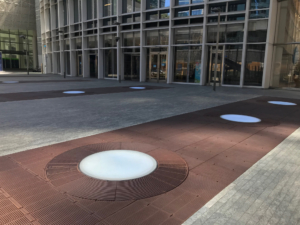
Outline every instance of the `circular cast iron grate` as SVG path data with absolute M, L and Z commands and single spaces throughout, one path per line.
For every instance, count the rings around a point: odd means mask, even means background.
M 152 197 L 165 193 L 179 186 L 186 178 L 188 174 L 188 167 L 184 159 L 175 153 L 165 150 L 151 150 L 146 153 L 152 156 L 157 162 L 157 168 L 150 174 L 140 178 L 130 180 L 118 181 L 110 181 L 95 179 L 87 176 L 79 171 L 78 166 L 82 159 L 92 154 L 103 151 L 121 149 L 128 150 L 128 144 L 125 148 L 126 142 L 122 148 L 122 143 L 103 143 L 84 146 L 67 151 L 55 157 L 48 163 L 45 169 L 47 177 L 53 185 L 57 187 L 61 191 L 80 198 L 103 201 L 117 201 L 134 200 Z M 149 145 L 145 144 L 137 143 L 134 149 L 134 143 L 131 144 L 134 150 L 139 150 L 149 149 Z

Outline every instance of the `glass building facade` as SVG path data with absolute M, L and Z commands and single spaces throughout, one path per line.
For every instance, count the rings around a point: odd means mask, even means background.
M 279 23 L 277 17 L 284 13 L 280 9 L 285 4 L 289 5 L 299 0 L 288 0 L 279 2 L 267 0 L 141 0 L 43 0 L 40 1 L 41 15 L 43 55 L 46 67 L 46 72 L 63 74 L 65 70 L 68 76 L 94 77 L 101 79 L 117 79 L 119 75 L 124 80 L 134 80 L 142 82 L 154 82 L 183 83 L 203 85 L 211 85 L 214 81 L 214 73 L 217 69 L 216 83 L 223 86 L 270 88 L 275 82 L 273 78 L 274 51 L 278 52 L 277 60 L 282 61 L 284 57 L 279 56 L 290 50 L 284 47 L 275 47 L 275 38 Z M 217 27 L 217 14 L 212 10 L 217 7 L 221 9 L 221 22 L 219 31 Z M 216 50 L 217 32 L 219 32 L 219 46 Z M 120 31 L 120 40 L 115 39 Z M 297 7 L 291 6 L 292 10 L 297 10 Z M 118 21 L 120 26 L 114 25 Z
M 18 30 L 0 29 L 0 51 L 2 52 L 3 66 L 3 70 L 12 69 L 27 69 L 27 59 L 26 54 L 27 50 L 29 54 L 28 60 L 30 70 L 34 68 L 34 49 L 33 45 L 36 37 L 34 35 L 36 31 L 28 30 Z M 20 38 L 20 35 L 23 35 L 28 38 L 28 42 L 22 38 Z
M 10 70 L 27 69 L 27 64 L 29 67 L 29 69 L 36 69 L 39 67 L 37 45 L 35 2 L 34 0 L 23 1 L 25 2 L 15 1 L 14 2 L 8 1 L 0 1 L 0 52 L 2 53 L 3 63 L 3 70 Z M 20 38 L 20 36 L 23 36 L 27 39 Z M 28 51 L 28 61 L 26 55 L 26 54 Z

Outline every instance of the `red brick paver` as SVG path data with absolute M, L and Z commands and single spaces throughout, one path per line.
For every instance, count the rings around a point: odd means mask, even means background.
M 280 106 L 268 104 L 266 100 L 287 100 L 275 98 L 262 97 L 177 116 L 114 131 L 36 149 L 7 156 L 0 157 L 0 224 L 107 224 L 181 224 L 206 203 L 287 137 L 300 126 L 300 106 Z M 78 177 L 78 173 L 68 172 L 68 176 L 53 175 L 55 182 L 48 179 L 50 174 L 46 174 L 46 166 L 54 158 L 67 151 L 92 144 L 97 144 L 107 149 L 131 149 L 148 153 L 163 152 L 171 152 L 184 159 L 189 167 L 189 173 L 186 179 L 182 184 L 168 192 L 148 198 L 134 199 L 124 199 L 124 201 L 96 201 L 73 196 L 66 191 L 59 189 L 60 184 L 67 184 Z M 225 121 L 218 117 L 222 114 L 232 114 L 242 114 L 259 117 L 264 122 L 255 125 L 241 124 Z M 300 100 L 288 99 L 288 101 L 300 104 Z M 62 169 L 61 173 L 67 172 Z

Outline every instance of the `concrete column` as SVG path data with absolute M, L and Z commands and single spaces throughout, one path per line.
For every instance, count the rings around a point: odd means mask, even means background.
M 248 37 L 248 31 L 249 15 L 250 5 L 250 1 L 247 1 L 246 4 L 246 11 L 245 15 L 244 32 L 243 45 L 242 58 L 241 73 L 240 82 L 240 87 L 243 87 L 244 83 L 245 72 L 246 62 L 247 45 Z
M 202 46 L 201 63 L 201 70 L 200 85 L 206 85 L 207 80 L 206 82 L 207 64 L 207 59 L 208 53 L 206 44 L 207 40 L 207 23 L 208 5 L 208 0 L 205 0 L 205 4 L 203 22 L 203 29 Z
M 264 88 L 269 88 L 270 86 L 270 80 L 273 75 L 272 70 L 272 65 L 274 48 L 275 34 L 276 29 L 277 13 L 277 5 L 278 5 L 277 1 L 270 1 L 270 10 L 269 8 L 270 15 L 269 13 L 268 27 L 267 40 L 265 54 L 263 77 L 262 86 Z
M 147 54 L 147 48 L 142 47 L 146 45 L 146 43 L 145 31 L 143 31 L 143 23 L 146 19 L 146 13 L 144 12 L 146 9 L 146 1 L 141 0 L 141 12 L 140 31 L 140 82 L 146 82 L 147 66 L 146 68 Z
M 33 41 L 33 67 L 34 69 L 39 67 L 38 62 L 38 56 L 37 45 L 37 41 Z M 35 31 L 34 33 L 33 38 L 33 40 L 37 40 L 37 36 Z
M 173 82 L 174 74 L 174 58 L 175 60 L 174 53 L 174 47 L 172 46 L 174 37 L 174 29 L 172 29 L 172 20 L 174 17 L 174 10 L 176 10 L 171 8 L 175 5 L 175 1 L 171 1 L 170 4 L 170 9 L 169 7 L 170 12 L 169 25 L 169 35 L 168 52 L 168 56 L 167 60 L 168 66 L 167 79 L 167 83 L 171 83 Z

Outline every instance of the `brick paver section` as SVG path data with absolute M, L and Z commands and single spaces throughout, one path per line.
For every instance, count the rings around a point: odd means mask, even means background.
M 300 106 L 286 107 L 267 104 L 266 100 L 287 100 L 268 97 L 262 97 L 185 114 L 88 137 L 36 149 L 11 155 L 0 157 L 0 219 L 1 223 L 22 224 L 30 223 L 41 224 L 148 224 L 181 224 L 224 189 L 228 185 L 232 186 L 234 181 L 254 164 L 273 149 L 300 126 Z M 153 147 L 148 151 L 168 151 L 173 152 L 185 159 L 189 167 L 189 174 L 187 178 L 180 186 L 165 194 L 138 200 L 114 201 L 95 201 L 74 197 L 60 191 L 50 183 L 45 173 L 45 167 L 53 158 L 69 150 L 86 145 L 101 143 L 111 145 L 112 142 L 137 144 L 142 143 Z M 254 181 L 261 184 L 259 191 L 245 185 L 245 192 L 227 197 L 227 207 L 219 207 L 220 212 L 211 218 L 210 224 L 217 222 L 218 216 L 226 211 L 234 215 L 238 211 L 238 207 L 231 207 L 230 202 L 234 202 L 240 198 L 247 199 L 247 196 L 258 195 L 264 195 L 268 202 L 272 192 L 277 188 L 264 184 L 268 179 L 268 184 L 283 175 L 299 169 L 293 162 L 294 158 L 290 157 L 290 168 L 282 171 L 281 160 L 288 160 L 279 156 L 273 165 L 263 167 L 258 170 L 259 178 Z M 244 114 L 261 118 L 264 123 L 253 126 L 225 121 L 216 116 L 216 113 L 223 114 Z M 277 201 L 273 203 L 283 210 L 292 209 L 299 199 L 293 199 L 289 189 L 284 191 L 280 198 L 284 199 L 288 195 L 284 204 Z M 239 216 L 256 221 L 251 215 L 258 210 L 250 207 L 257 204 L 260 208 L 268 203 L 261 202 L 255 203 L 256 198 L 253 202 L 245 201 L 239 207 L 243 206 L 247 213 Z M 63 183 L 76 179 L 72 174 L 67 177 L 57 178 L 56 184 Z M 297 190 L 296 176 L 292 175 L 287 182 L 294 184 Z M 277 176 L 265 174 L 268 170 L 278 170 Z M 5 209 L 5 207 L 14 207 L 15 211 Z M 242 183 L 247 184 L 248 179 L 242 179 Z M 300 100 L 288 100 L 299 104 Z M 285 218 L 279 212 L 278 219 Z M 233 224 L 229 219 L 227 224 Z M 288 205 L 292 200 L 294 204 Z M 264 215 L 259 211 L 258 215 Z
M 216 196 L 184 223 L 184 225 L 229 224 L 286 224 L 293 225 L 300 224 L 300 215 L 299 211 L 300 205 L 300 181 L 300 129 L 298 129 L 236 180 Z

